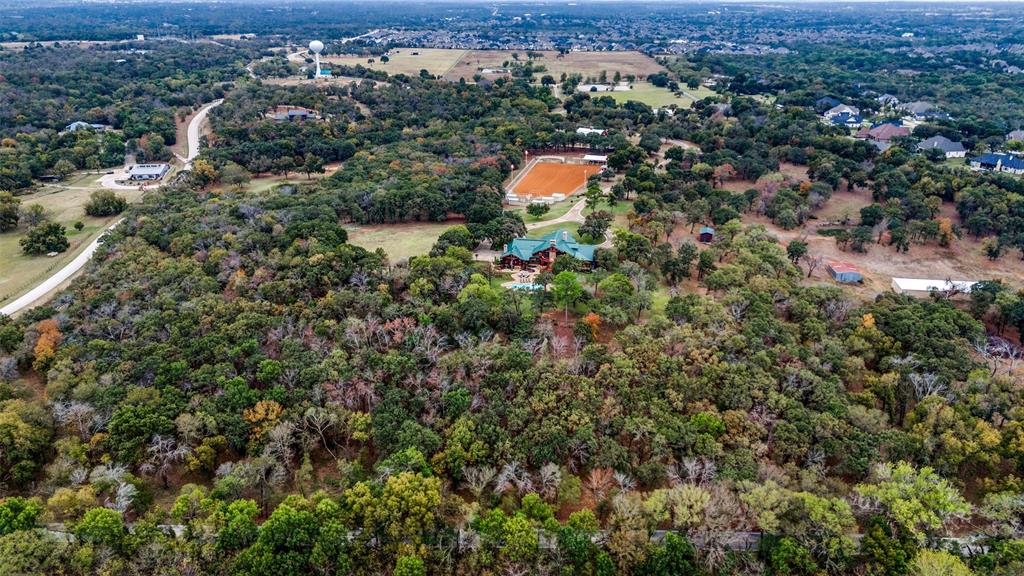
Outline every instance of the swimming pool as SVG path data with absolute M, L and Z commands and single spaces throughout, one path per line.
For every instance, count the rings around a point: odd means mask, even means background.
M 514 283 L 510 284 L 509 288 L 515 290 L 539 290 L 543 289 L 543 286 L 538 284 L 520 283 Z

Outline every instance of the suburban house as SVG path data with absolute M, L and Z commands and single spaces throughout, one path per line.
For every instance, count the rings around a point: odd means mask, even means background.
M 836 98 L 830 96 L 826 96 L 818 99 L 815 103 L 815 110 L 822 112 L 830 109 L 841 104 L 841 101 Z
M 899 99 L 895 96 L 887 93 L 882 95 L 875 98 L 876 102 L 883 106 L 896 106 L 900 103 Z
M 917 149 L 922 152 L 933 149 L 941 150 L 945 155 L 946 158 L 962 158 L 966 156 L 966 150 L 962 143 L 953 141 L 941 135 L 936 135 L 921 142 L 917 145 Z
M 594 259 L 595 246 L 578 243 L 568 230 L 558 230 L 539 239 L 517 238 L 513 239 L 512 243 L 505 246 L 500 259 L 504 268 L 525 268 L 536 267 L 550 270 L 557 257 L 561 255 L 569 255 L 582 263 L 584 269 L 589 270 L 593 263 Z
M 984 170 L 1002 172 L 1014 174 L 1024 174 L 1024 159 L 1012 154 L 1006 153 L 988 153 L 971 159 L 967 162 L 971 168 L 977 170 Z
M 843 261 L 830 261 L 827 265 L 827 270 L 834 280 L 840 283 L 857 283 L 863 281 L 863 276 L 857 267 L 850 263 Z
M 913 296 L 927 296 L 934 292 L 945 295 L 953 293 L 965 294 L 969 294 L 976 281 L 952 280 L 912 279 L 908 278 L 892 278 L 891 287 L 893 291 L 899 294 L 905 294 Z
M 828 119 L 831 124 L 837 126 L 844 126 L 848 128 L 859 128 L 863 122 L 863 118 L 859 115 L 855 115 L 847 113 L 843 113 L 834 116 Z
M 319 120 L 321 115 L 316 111 L 305 107 L 282 105 L 278 105 L 266 114 L 267 117 L 277 121 L 296 121 Z
M 828 121 L 835 117 L 845 114 L 849 116 L 859 116 L 860 110 L 856 107 L 843 104 L 839 104 L 826 111 L 823 115 Z
M 103 131 L 111 129 L 111 126 L 103 124 L 88 123 L 83 121 L 76 121 L 66 126 L 64 130 L 66 132 L 76 132 L 80 130 L 88 130 Z
M 597 128 L 591 127 L 578 127 L 576 131 L 577 134 L 583 136 L 599 135 L 600 136 L 607 136 L 608 132 L 606 129 Z
M 129 180 L 136 181 L 151 181 L 160 180 L 169 171 L 170 167 L 167 163 L 154 163 L 152 164 L 139 164 L 131 166 L 127 172 Z
M 910 132 L 908 128 L 896 124 L 892 122 L 885 122 L 869 128 L 865 127 L 856 134 L 856 138 L 867 139 L 882 142 L 888 142 L 895 138 L 909 136 Z
M 709 243 L 713 242 L 715 233 L 715 229 L 713 227 L 705 226 L 700 228 L 698 235 L 699 241 L 703 243 Z
M 925 114 L 935 109 L 935 105 L 929 102 L 923 101 L 916 101 L 914 102 L 906 103 L 899 106 L 900 110 L 906 112 L 907 114 L 916 118 L 923 118 Z
M 1006 141 L 1024 141 L 1024 130 L 1018 129 L 1011 132 L 1006 135 Z
M 934 104 L 924 101 L 916 101 L 909 103 L 900 105 L 899 108 L 913 118 L 917 120 L 934 120 L 949 119 L 950 115 L 938 109 Z

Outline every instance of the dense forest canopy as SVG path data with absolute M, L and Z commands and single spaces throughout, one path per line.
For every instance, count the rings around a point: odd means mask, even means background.
M 1024 388 L 1019 366 L 1024 313 L 1019 257 L 1024 257 L 1024 182 L 1013 174 L 973 171 L 915 146 L 936 133 L 960 139 L 974 152 L 1000 149 L 1019 120 L 1020 84 L 989 72 L 956 73 L 924 58 L 909 63 L 851 40 L 758 57 L 721 53 L 664 56 L 663 84 L 714 86 L 689 106 L 655 107 L 524 75 L 468 82 L 335 65 L 336 81 L 311 82 L 265 37 L 253 40 L 164 40 L 0 51 L 0 223 L 38 235 L 60 226 L 18 205 L 18 198 L 51 172 L 120 166 L 127 156 L 168 160 L 186 116 L 217 98 L 199 157 L 133 205 L 110 192 L 92 195 L 87 210 L 125 219 L 108 233 L 84 273 L 46 304 L 0 321 L 0 574 L 335 575 L 951 575 L 1007 576 L 1024 572 Z M 505 289 L 514 279 L 485 252 L 550 225 L 544 215 L 504 204 L 504 187 L 531 151 L 606 154 L 607 168 L 588 178 L 580 199 L 578 236 L 595 244 L 590 270 L 563 256 L 532 279 L 541 290 Z M 976 283 L 970 293 L 915 296 L 835 283 L 820 273 L 825 244 L 851 255 L 893 255 L 970 246 L 1011 273 Z M 829 95 L 885 115 L 867 90 L 936 100 L 952 117 L 924 120 L 884 150 L 823 119 L 817 101 Z M 161 21 L 181 27 L 180 6 L 82 8 L 79 24 L 40 19 L 21 32 L 43 40 L 95 24 L 88 38 L 119 39 Z M 296 7 L 262 10 L 247 19 L 228 3 L 191 16 L 189 33 L 269 32 L 298 37 L 309 32 Z M 561 7 L 526 32 L 568 34 L 605 22 L 683 26 L 661 6 L 629 18 L 629 6 L 604 14 Z M 847 31 L 854 17 L 813 7 L 764 18 L 758 10 L 729 13 L 729 37 L 753 24 L 801 36 L 810 21 Z M 361 228 L 389 231 L 448 222 L 449 227 L 411 259 L 359 246 L 349 237 Z M 375 21 L 395 26 L 435 22 L 422 6 L 389 15 L 387 7 L 367 8 L 359 23 L 321 24 L 318 33 L 359 34 Z M 486 30 L 491 8 L 463 9 L 452 31 Z M 900 27 L 922 21 L 903 12 L 881 29 L 898 48 Z M 859 209 L 843 218 L 824 214 L 839 196 Z M 934 42 L 949 41 L 954 18 L 934 20 Z M 906 82 L 890 72 L 897 65 L 927 69 Z M 76 119 L 110 128 L 65 130 Z M 302 120 L 274 115 L 281 109 L 302 110 Z

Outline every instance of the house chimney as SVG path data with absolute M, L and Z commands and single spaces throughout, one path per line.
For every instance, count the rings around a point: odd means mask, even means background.
M 503 247 L 503 252 L 508 252 L 508 244 L 504 244 Z
M 562 237 L 563 241 L 568 241 L 568 232 L 564 230 L 562 232 Z

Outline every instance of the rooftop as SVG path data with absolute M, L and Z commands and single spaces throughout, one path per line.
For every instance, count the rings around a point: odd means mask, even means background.
M 966 293 L 969 293 L 976 281 L 960 280 L 947 280 L 902 278 L 892 278 L 892 285 L 904 291 L 931 292 L 929 291 L 948 292 L 954 290 Z
M 921 142 L 917 146 L 918 150 L 935 149 L 939 149 L 945 152 L 962 152 L 966 150 L 961 142 L 954 142 L 948 138 L 940 135 L 936 135 Z
M 976 162 L 985 166 L 995 166 L 1000 165 L 1006 168 L 1014 170 L 1024 170 L 1024 159 L 1012 154 L 1004 153 L 988 153 L 981 156 L 971 159 L 971 162 Z
M 549 248 L 553 245 L 560 252 L 568 254 L 579 260 L 590 262 L 594 259 L 595 246 L 578 243 L 568 230 L 557 230 L 539 239 L 515 238 L 502 254 L 502 257 L 512 255 L 524 261 L 528 260 L 535 254 Z
M 131 175 L 162 175 L 169 169 L 169 165 L 165 163 L 155 163 L 153 164 L 138 164 L 131 167 L 128 172 Z
M 854 265 L 848 262 L 844 261 L 831 261 L 827 264 L 832 270 L 838 273 L 845 272 L 853 272 L 860 273 L 860 270 Z

